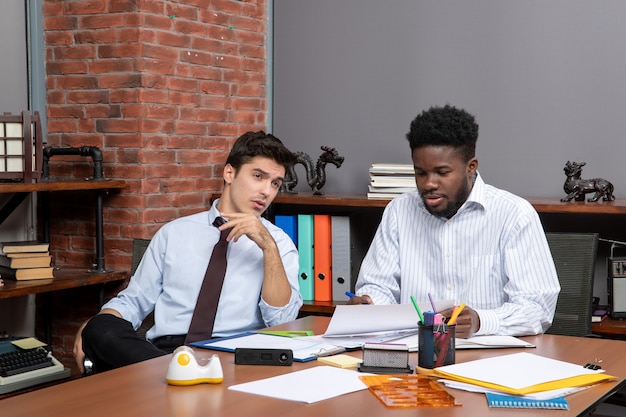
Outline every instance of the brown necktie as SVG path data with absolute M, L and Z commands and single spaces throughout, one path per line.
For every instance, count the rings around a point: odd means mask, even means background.
M 226 257 L 228 244 L 226 238 L 230 229 L 221 231 L 220 238 L 213 250 L 197 300 L 189 329 L 185 340 L 185 344 L 198 341 L 210 339 L 212 336 L 213 327 L 225 273 L 227 261 Z M 222 217 L 217 217 L 213 223 L 214 227 L 218 227 L 226 222 Z

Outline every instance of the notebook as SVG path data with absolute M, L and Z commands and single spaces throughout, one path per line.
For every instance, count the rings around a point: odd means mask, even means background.
M 551 399 L 533 399 L 510 395 L 495 393 L 485 393 L 489 407 L 498 408 L 509 408 L 532 409 L 560 409 L 567 410 L 569 409 L 569 405 L 564 397 L 559 397 Z

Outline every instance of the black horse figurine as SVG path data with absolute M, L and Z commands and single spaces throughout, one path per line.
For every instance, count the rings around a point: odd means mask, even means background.
M 281 187 L 281 191 L 291 193 L 297 193 L 293 190 L 299 181 L 295 171 L 295 165 L 300 164 L 305 165 L 307 180 L 309 186 L 315 195 L 324 195 L 320 190 L 324 186 L 326 181 L 325 166 L 330 163 L 340 168 L 345 158 L 339 155 L 335 148 L 324 146 L 320 146 L 324 152 L 320 155 L 314 168 L 311 157 L 307 154 L 303 152 L 295 152 L 297 157 L 297 161 L 286 174 L 283 183 Z
M 560 201 L 567 202 L 573 199 L 576 201 L 584 201 L 586 193 L 595 193 L 592 198 L 588 199 L 589 202 L 597 202 L 601 196 L 603 201 L 612 201 L 615 199 L 613 195 L 614 188 L 613 184 L 606 180 L 601 178 L 587 179 L 581 179 L 582 167 L 586 165 L 586 162 L 579 163 L 567 161 L 564 171 L 567 177 L 564 186 L 564 190 L 567 196 Z

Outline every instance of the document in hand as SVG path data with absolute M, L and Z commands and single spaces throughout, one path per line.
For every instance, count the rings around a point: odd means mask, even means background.
M 579 365 L 543 357 L 530 353 L 524 352 L 515 354 L 499 356 L 440 367 L 433 370 L 433 375 L 441 378 L 468 383 L 511 394 L 523 395 L 557 389 L 590 385 L 616 378 L 598 371 L 594 371 Z
M 411 330 L 417 331 L 418 317 L 414 307 L 409 304 L 379 305 L 337 305 L 326 332 L 323 336 L 328 337 L 358 336 L 363 335 L 392 332 L 399 332 Z M 453 306 L 453 300 L 449 300 L 435 303 L 438 310 L 443 310 Z M 422 311 L 429 311 L 431 308 L 429 303 L 417 303 Z

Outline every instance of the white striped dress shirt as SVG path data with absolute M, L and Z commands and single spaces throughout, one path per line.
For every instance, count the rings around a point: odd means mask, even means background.
M 428 301 L 429 292 L 435 300 L 454 300 L 457 305 L 463 302 L 478 312 L 480 319 L 480 328 L 476 334 L 525 335 L 542 333 L 551 325 L 560 288 L 554 264 L 538 214 L 527 200 L 484 183 L 478 174 L 473 188 L 467 200 L 451 219 L 434 216 L 427 211 L 417 191 L 404 194 L 391 201 L 384 211 L 381 222 L 361 266 L 356 287 L 357 295 L 369 295 L 376 304 L 408 304 L 412 295 L 419 301 Z

